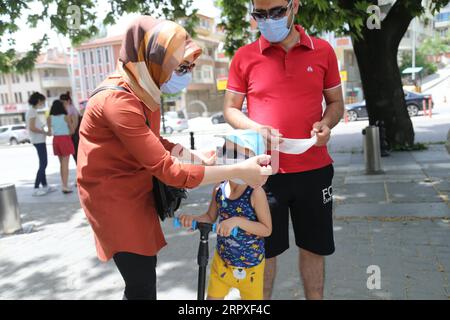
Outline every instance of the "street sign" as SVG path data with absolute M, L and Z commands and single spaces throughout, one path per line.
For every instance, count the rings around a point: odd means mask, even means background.
M 228 79 L 226 78 L 222 78 L 224 79 L 217 79 L 217 89 L 218 91 L 222 91 L 226 90 Z

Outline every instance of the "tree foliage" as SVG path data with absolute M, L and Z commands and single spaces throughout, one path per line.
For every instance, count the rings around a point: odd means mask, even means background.
M 40 22 L 49 23 L 52 29 L 59 34 L 70 37 L 72 44 L 76 45 L 96 35 L 99 31 L 98 25 L 113 25 L 123 14 L 136 13 L 161 17 L 175 21 L 182 18 L 185 27 L 189 33 L 194 34 L 194 27 L 198 23 L 197 10 L 191 10 L 193 0 L 108 0 L 106 8 L 100 8 L 101 11 L 106 13 L 105 17 L 99 21 L 98 14 L 97 1 L 93 0 L 1 0 L 0 5 L 0 44 L 8 49 L 0 51 L 0 72 L 6 73 L 14 71 L 21 73 L 32 69 L 35 61 L 41 50 L 47 43 L 48 39 L 47 34 L 31 44 L 32 49 L 25 53 L 19 53 L 14 48 L 14 34 L 18 29 L 18 22 L 21 18 L 26 17 L 27 26 L 34 29 Z M 37 4 L 42 7 L 39 12 L 33 12 L 30 8 Z M 73 6 L 79 9 L 79 26 L 76 21 L 77 17 L 74 13 Z
M 334 31 L 338 35 L 349 35 L 353 38 L 361 38 L 368 19 L 372 13 L 368 12 L 369 5 L 378 5 L 379 0 L 301 0 L 299 11 L 296 17 L 296 23 L 300 24 L 312 35 L 328 31 Z M 249 0 L 219 0 L 215 2 L 222 8 L 222 23 L 227 34 L 225 48 L 228 56 L 232 56 L 239 47 L 248 42 L 249 36 L 248 29 L 250 25 L 248 15 Z M 432 13 L 434 13 L 450 2 L 447 0 L 441 0 L 427 1 L 427 5 L 422 5 L 422 0 L 400 0 L 398 6 L 401 5 L 403 11 L 405 10 L 414 17 L 419 16 L 424 13 L 427 6 Z M 391 8 L 397 1 L 392 1 Z

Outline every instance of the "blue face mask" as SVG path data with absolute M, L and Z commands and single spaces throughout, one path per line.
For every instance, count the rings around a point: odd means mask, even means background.
M 276 20 L 273 19 L 257 20 L 259 30 L 266 40 L 272 43 L 277 43 L 282 41 L 286 39 L 290 32 L 295 19 L 293 17 L 291 25 L 288 29 L 288 16 L 283 17 L 283 18 Z
M 174 71 L 170 79 L 161 86 L 161 92 L 167 94 L 173 94 L 181 92 L 183 89 L 187 88 L 190 83 L 192 79 L 192 73 L 188 72 L 182 75 L 179 75 Z

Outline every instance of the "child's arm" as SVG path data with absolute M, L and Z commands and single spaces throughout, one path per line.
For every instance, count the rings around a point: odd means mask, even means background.
M 48 129 L 47 135 L 51 136 L 52 134 L 52 125 L 51 116 L 48 116 L 46 120 L 47 121 L 47 125 Z
M 254 189 L 251 197 L 253 208 L 254 206 L 257 218 L 257 221 L 251 221 L 243 217 L 234 217 L 226 220 L 221 223 L 217 228 L 217 234 L 226 237 L 230 235 L 232 230 L 236 226 L 249 233 L 257 236 L 264 237 L 268 237 L 272 232 L 272 224 L 269 206 L 267 200 L 266 194 L 263 188 L 259 187 Z
M 218 189 L 218 185 L 216 185 L 213 190 L 212 199 L 210 203 L 209 207 L 206 213 L 197 216 L 189 215 L 185 215 L 183 214 L 179 216 L 180 221 L 182 226 L 188 228 L 192 227 L 192 221 L 202 222 L 209 223 L 214 223 L 217 219 L 217 209 L 216 194 Z

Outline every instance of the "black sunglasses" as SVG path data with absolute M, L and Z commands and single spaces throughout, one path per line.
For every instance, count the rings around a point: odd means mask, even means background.
M 183 64 L 178 66 L 175 70 L 175 72 L 179 75 L 183 75 L 191 71 L 195 67 L 195 63 L 191 63 L 193 64 Z
M 280 6 L 272 8 L 267 10 L 261 9 L 257 9 L 252 12 L 251 11 L 251 16 L 256 20 L 262 20 L 269 19 L 278 20 L 284 17 L 285 16 L 287 11 L 292 3 L 292 0 L 285 6 Z

